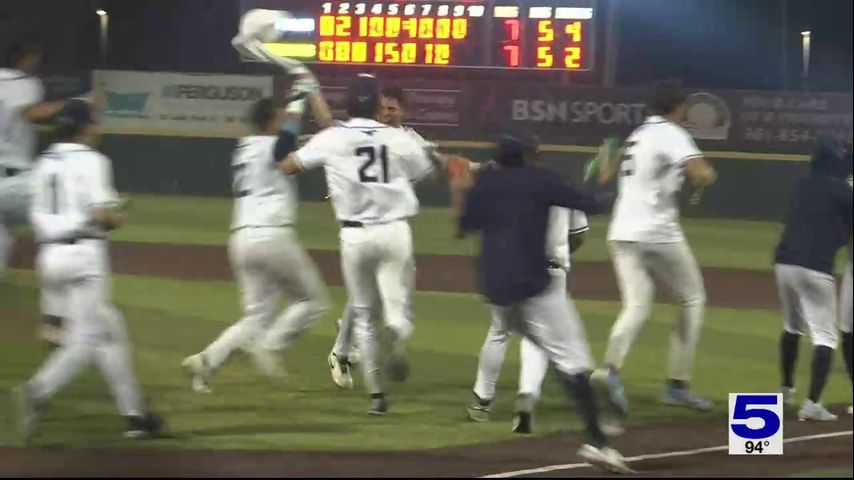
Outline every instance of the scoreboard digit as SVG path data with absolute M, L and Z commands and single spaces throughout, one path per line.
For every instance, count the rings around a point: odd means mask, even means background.
M 454 68 L 491 68 L 559 71 L 584 71 L 593 69 L 596 9 L 596 0 L 300 0 L 242 0 L 243 11 L 255 8 L 287 10 L 293 16 L 276 26 L 281 38 L 266 45 L 276 54 L 322 64 L 396 65 Z

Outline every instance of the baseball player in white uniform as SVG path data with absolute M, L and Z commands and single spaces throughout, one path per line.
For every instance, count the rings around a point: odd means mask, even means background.
M 854 336 L 852 333 L 852 316 L 854 316 L 854 287 L 854 282 L 852 282 L 852 243 L 849 239 L 848 250 L 849 260 L 845 270 L 843 281 L 840 288 L 840 325 L 842 333 L 843 343 L 843 354 L 850 381 L 854 385 L 854 356 Z M 854 407 L 849 406 L 848 411 L 849 415 L 854 413 Z
M 594 383 L 609 390 L 614 404 L 619 405 L 624 414 L 628 412 L 628 403 L 618 374 L 636 337 L 649 315 L 654 299 L 654 277 L 669 287 L 680 303 L 681 309 L 672 334 L 668 378 L 663 400 L 665 404 L 685 406 L 705 411 L 712 407 L 711 402 L 694 394 L 689 387 L 696 346 L 701 333 L 706 295 L 700 269 L 686 241 L 679 222 L 678 195 L 686 175 L 693 185 L 696 199 L 704 187 L 715 181 L 716 175 L 691 137 L 679 124 L 684 118 L 686 110 L 686 96 L 678 85 L 670 82 L 663 82 L 655 87 L 648 107 L 652 115 L 628 137 L 619 170 L 618 193 L 608 234 L 608 240 L 621 293 L 623 308 L 611 331 L 603 366 L 592 374 Z M 609 166 L 602 169 L 601 183 L 614 174 Z M 600 159 L 607 164 L 607 156 Z
M 417 214 L 419 204 L 411 184 L 431 174 L 435 168 L 423 148 L 407 133 L 376 121 L 380 106 L 380 91 L 377 78 L 363 74 L 355 78 L 348 90 L 348 121 L 319 132 L 307 144 L 292 155 L 284 169 L 293 174 L 319 167 L 324 167 L 336 217 L 341 225 L 341 251 L 342 269 L 351 307 L 355 314 L 356 339 L 362 352 L 362 365 L 366 388 L 371 397 L 370 415 L 385 415 L 389 409 L 379 377 L 380 370 L 377 360 L 377 333 L 371 318 L 377 305 L 381 305 L 384 319 L 392 339 L 393 349 L 388 369 L 393 377 L 403 378 L 408 367 L 403 356 L 405 343 L 412 335 L 414 328 L 406 307 L 412 268 L 412 237 L 408 219 Z
M 282 173 L 285 158 L 296 148 L 305 98 L 289 102 L 286 112 L 278 111 L 271 99 L 262 99 L 253 106 L 249 116 L 256 134 L 240 139 L 232 160 L 233 184 L 235 198 L 229 256 L 241 293 L 244 314 L 242 319 L 227 329 L 203 351 L 185 359 L 182 364 L 191 376 L 193 389 L 198 392 L 209 392 L 209 379 L 236 349 L 243 348 L 249 352 L 262 372 L 273 379 L 283 378 L 284 372 L 280 364 L 281 353 L 330 308 L 325 286 L 313 262 L 298 241 L 295 229 L 299 197 L 295 178 Z M 294 87 L 318 96 L 316 82 L 310 75 Z M 275 312 L 278 301 L 283 294 L 293 303 L 276 319 Z
M 561 207 L 551 207 L 549 213 L 546 251 L 550 259 L 549 270 L 552 276 L 553 288 L 549 290 L 556 295 L 566 296 L 566 278 L 570 268 L 570 254 L 580 248 L 589 227 L 586 215 L 582 212 Z M 494 320 L 482 347 L 474 391 L 474 400 L 468 407 L 469 418 L 480 422 L 489 420 L 501 369 L 509 342 L 510 331 L 496 329 Z M 547 373 L 549 362 L 547 353 L 527 338 L 522 337 L 520 349 L 520 368 L 514 432 L 523 434 L 532 433 L 532 410 L 540 397 L 541 387 Z M 573 322 L 573 329 L 578 332 L 577 338 L 581 340 L 586 338 L 578 313 L 571 299 L 567 296 L 563 314 L 567 322 Z M 577 348 L 590 358 L 589 349 L 585 342 L 579 341 Z
M 44 89 L 40 80 L 33 75 L 40 65 L 42 57 L 40 49 L 37 45 L 25 43 L 14 43 L 7 53 L 5 68 L 0 68 L 0 276 L 7 269 L 14 245 L 14 238 L 10 230 L 11 226 L 27 222 L 32 191 L 32 180 L 31 169 L 36 147 L 36 132 L 33 122 L 47 121 L 57 114 L 64 105 L 64 101 L 44 101 Z M 44 321 L 40 334 L 43 338 L 54 345 L 61 341 L 61 317 L 63 308 L 58 300 L 43 291 L 41 304 Z
M 342 315 L 337 322 L 338 331 L 334 345 L 328 357 L 328 363 L 333 381 L 339 388 L 350 389 L 354 386 L 351 373 L 353 364 L 358 364 L 362 354 L 353 343 L 354 322 L 355 316 L 349 300 Z M 391 86 L 382 90 L 380 121 L 389 126 L 406 132 L 432 156 L 436 156 L 436 161 L 443 162 L 444 156 L 436 151 L 436 145 L 424 139 L 413 129 L 404 125 L 405 111 L 404 91 L 399 87 Z M 415 287 L 415 262 L 413 257 L 410 265 L 411 269 L 411 275 L 408 287 L 406 310 L 408 318 L 412 319 L 412 292 Z
M 16 390 L 22 436 L 27 443 L 38 433 L 40 417 L 50 399 L 93 362 L 98 365 L 114 396 L 120 413 L 128 422 L 126 436 L 136 438 L 154 436 L 162 427 L 162 421 L 145 407 L 133 370 L 128 340 L 122 316 L 110 300 L 110 271 L 107 238 L 108 232 L 120 226 L 124 216 L 115 209 L 122 204 L 114 189 L 110 160 L 93 149 L 98 137 L 94 128 L 94 114 L 90 105 L 83 100 L 72 100 L 67 103 L 57 120 L 59 142 L 54 144 L 38 159 L 34 172 L 34 191 L 30 215 L 39 248 L 35 264 L 43 286 L 62 298 L 65 319 L 68 323 L 66 337 L 62 345 L 52 353 L 33 378 Z

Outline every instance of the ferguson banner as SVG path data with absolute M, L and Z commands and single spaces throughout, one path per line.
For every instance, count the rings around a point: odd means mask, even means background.
M 116 133 L 210 137 L 235 137 L 244 135 L 249 131 L 245 119 L 250 105 L 259 99 L 272 96 L 273 90 L 273 78 L 268 76 L 190 74 L 153 72 L 104 71 L 94 71 L 92 83 L 105 95 L 107 101 L 104 129 L 110 133 Z

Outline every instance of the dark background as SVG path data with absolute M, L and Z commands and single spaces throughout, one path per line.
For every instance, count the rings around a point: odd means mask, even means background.
M 801 30 L 812 30 L 812 56 L 809 86 L 814 91 L 851 91 L 852 78 L 852 0 L 598 0 L 598 71 L 573 74 L 569 81 L 584 84 L 600 82 L 606 18 L 609 2 L 617 2 L 618 56 L 617 85 L 642 85 L 663 77 L 679 77 L 691 87 L 754 89 L 782 89 L 787 82 L 783 72 L 784 61 L 788 65 L 788 85 L 792 89 L 801 89 Z M 194 72 L 250 72 L 258 66 L 241 65 L 228 42 L 235 33 L 239 15 L 239 0 L 1 0 L 0 5 L 0 47 L 25 34 L 43 40 L 49 55 L 49 70 L 58 71 L 99 67 L 115 69 Z M 460 79 L 511 79 L 505 72 L 410 70 L 398 66 L 382 72 L 385 77 L 404 76 L 438 77 Z M 99 60 L 97 7 L 109 11 L 109 55 L 105 66 Z M 513 73 L 512 79 L 558 82 L 568 79 L 542 72 Z M 331 67 L 327 73 L 348 73 L 347 67 Z M 282 0 L 282 8 L 287 9 L 287 0 Z

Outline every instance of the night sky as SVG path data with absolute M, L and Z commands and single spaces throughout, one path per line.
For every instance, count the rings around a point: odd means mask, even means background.
M 788 82 L 791 89 L 801 89 L 801 30 L 808 29 L 812 31 L 812 56 L 809 86 L 812 90 L 852 91 L 852 0 L 661 0 L 617 0 L 619 4 L 618 29 L 620 34 L 617 85 L 641 85 L 662 77 L 679 77 L 689 86 L 753 89 L 780 89 L 784 86 L 783 64 L 788 61 Z M 11 39 L 26 34 L 40 39 L 47 49 L 50 70 L 90 69 L 99 66 L 97 8 L 105 8 L 110 14 L 110 51 L 107 68 L 196 72 L 235 72 L 251 70 L 252 66 L 241 65 L 229 45 L 239 14 L 236 0 L 1 0 L 0 5 L 0 47 L 4 47 Z M 579 75 L 573 81 L 580 83 L 600 82 L 600 70 L 590 75 Z M 543 79 L 537 75 L 512 72 L 515 78 L 532 81 Z M 783 15 L 785 3 L 788 7 L 785 47 Z M 465 79 L 474 74 L 455 71 L 450 75 Z M 604 14 L 607 0 L 599 0 L 599 10 Z

